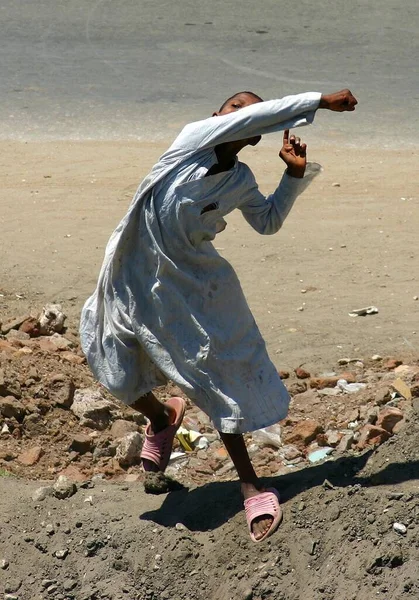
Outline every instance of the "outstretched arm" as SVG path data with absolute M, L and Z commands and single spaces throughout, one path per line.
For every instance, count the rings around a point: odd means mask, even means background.
M 211 147 L 228 142 L 244 139 L 305 125 L 313 121 L 316 110 L 320 108 L 341 112 L 346 111 L 353 111 L 357 102 L 349 90 L 344 90 L 333 94 L 325 95 L 315 92 L 311 92 L 285 97 L 281 99 L 256 103 L 229 114 L 214 116 L 205 120 L 192 123 L 186 126 L 175 141 L 169 151 L 176 151 L 180 149 L 196 151 Z

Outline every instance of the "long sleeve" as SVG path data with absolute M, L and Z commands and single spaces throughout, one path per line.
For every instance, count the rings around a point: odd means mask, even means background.
M 252 176 L 253 184 L 249 188 L 243 203 L 238 207 L 242 212 L 246 220 L 258 233 L 268 235 L 274 234 L 281 228 L 284 221 L 298 196 L 306 189 L 314 177 L 320 172 L 321 168 L 317 163 L 308 163 L 304 177 L 300 179 L 288 176 L 285 171 L 278 187 L 273 194 L 265 197 L 259 190 L 256 182 Z
M 181 149 L 192 151 L 202 150 L 223 143 L 297 127 L 311 123 L 320 102 L 321 94 L 316 92 L 308 92 L 302 94 L 289 96 L 279 99 L 256 103 L 229 114 L 213 117 L 200 121 L 188 124 L 182 131 L 167 153 L 175 153 Z

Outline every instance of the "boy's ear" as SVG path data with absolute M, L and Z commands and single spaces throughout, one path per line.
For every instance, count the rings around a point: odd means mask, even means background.
M 212 115 L 213 117 L 218 116 L 219 116 L 219 113 L 218 112 L 214 112 Z

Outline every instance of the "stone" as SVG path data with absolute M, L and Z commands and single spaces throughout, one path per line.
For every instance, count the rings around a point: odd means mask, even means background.
M 25 409 L 22 403 L 13 396 L 7 396 L 0 399 L 0 415 L 7 418 L 15 418 L 18 422 L 22 422 L 25 414 Z
M 397 423 L 403 419 L 403 413 L 400 409 L 393 407 L 387 407 L 380 412 L 378 418 L 377 422 L 377 426 L 385 430 L 389 433 L 393 433 L 394 428 Z
M 77 585 L 77 581 L 76 580 L 67 578 L 63 582 L 63 589 L 68 592 L 69 591 L 73 590 Z
M 281 370 L 278 372 L 281 379 L 282 380 L 288 379 L 290 375 L 288 371 L 282 370 Z
M 70 497 L 77 492 L 77 487 L 74 482 L 70 481 L 66 476 L 62 475 L 58 477 L 58 478 L 53 487 L 54 492 L 54 496 L 59 499 L 65 499 Z
M 17 458 L 19 463 L 25 466 L 32 466 L 36 464 L 40 459 L 44 453 L 43 448 L 39 446 L 35 446 L 21 453 Z
M 5 594 L 6 593 L 14 593 L 18 591 L 21 588 L 22 584 L 22 580 L 18 579 L 12 579 L 8 581 L 7 581 L 4 587 Z
M 402 535 L 406 535 L 407 531 L 407 527 L 404 524 L 396 522 L 393 525 L 393 530 L 398 533 Z
M 390 358 L 383 364 L 383 367 L 387 370 L 393 370 L 397 367 L 403 364 L 403 361 L 398 359 Z
M 8 560 L 4 559 L 0 560 L 0 568 L 3 570 L 7 570 L 10 564 Z
M 63 361 L 68 362 L 72 364 L 79 365 L 87 363 L 85 357 L 74 353 L 74 352 L 67 351 L 61 353 L 60 357 Z
M 343 379 L 347 381 L 347 383 L 356 383 L 357 379 L 356 378 L 356 374 L 350 371 L 345 371 L 339 375 L 339 379 Z
M 323 432 L 322 426 L 316 421 L 312 419 L 308 419 L 298 422 L 294 427 L 290 434 L 286 438 L 286 442 L 290 444 L 302 445 L 307 446 L 310 442 L 314 440 L 318 434 Z
M 63 550 L 59 550 L 55 551 L 54 555 L 57 559 L 64 560 L 67 556 L 69 552 L 69 550 L 67 549 L 61 549 Z
M 69 449 L 74 451 L 80 454 L 84 454 L 91 451 L 92 447 L 92 438 L 87 435 L 83 434 L 77 434 L 73 436 L 70 444 Z
M 388 386 L 384 387 L 381 387 L 376 393 L 375 398 L 374 400 L 376 405 L 381 406 L 385 404 L 390 400 L 391 400 L 391 392 Z
M 325 435 L 326 441 L 328 446 L 335 447 L 337 447 L 341 440 L 343 436 L 344 435 L 340 432 L 335 430 L 328 430 Z
M 23 322 L 31 318 L 31 316 L 27 314 L 14 319 L 12 319 L 1 325 L 1 333 L 4 335 L 8 334 L 11 330 L 17 329 L 21 326 Z
M 306 379 L 311 377 L 311 374 L 307 371 L 304 369 L 300 367 L 297 367 L 294 371 L 298 379 Z
M 337 376 L 333 376 L 335 377 L 312 377 L 310 380 L 310 387 L 316 389 L 332 388 L 336 386 L 338 381 L 341 378 Z
M 9 340 L 26 341 L 30 339 L 30 335 L 29 334 L 19 330 L 13 329 L 9 331 L 10 332 L 6 335 L 6 339 Z
M 12 380 L 7 377 L 2 369 L 0 369 L 0 395 L 5 397 L 10 396 L 20 399 L 21 397 L 21 388 L 19 383 L 16 379 Z
M 61 333 L 64 327 L 66 316 L 62 311 L 62 306 L 59 304 L 46 304 L 41 313 L 39 319 L 40 333 L 43 335 L 51 335 L 56 332 Z
M 111 426 L 110 433 L 113 439 L 120 439 L 127 435 L 128 433 L 137 432 L 139 431 L 139 427 L 135 422 L 122 419 L 118 419 L 113 422 Z
M 72 380 L 67 379 L 63 381 L 55 380 L 50 382 L 48 386 L 48 396 L 50 400 L 54 402 L 57 406 L 68 409 L 70 408 L 73 402 L 75 390 L 75 386 Z
M 32 500 L 35 502 L 43 501 L 46 497 L 51 496 L 52 496 L 54 491 L 52 486 L 43 486 L 35 490 L 35 491 L 32 495 Z
M 58 333 L 54 333 L 53 335 L 49 336 L 49 338 L 48 338 L 55 347 L 59 350 L 67 350 L 73 347 L 74 345 L 72 342 L 62 335 Z
M 412 397 L 413 398 L 419 398 L 419 383 L 415 383 L 410 389 Z
M 102 430 L 106 429 L 109 425 L 113 416 L 117 416 L 119 412 L 118 406 L 114 403 L 104 398 L 100 391 L 92 388 L 77 389 L 74 395 L 73 402 L 70 409 L 80 420 L 81 425 L 95 429 Z
M 304 381 L 296 381 L 298 382 L 291 383 L 287 388 L 290 395 L 293 396 L 298 394 L 303 393 L 307 390 L 307 383 Z
M 398 378 L 392 384 L 393 389 L 397 391 L 398 394 L 407 400 L 411 400 L 412 396 L 410 388 L 402 379 Z
M 37 318 L 33 317 L 28 317 L 19 327 L 19 331 L 22 331 L 27 334 L 32 338 L 34 337 L 38 337 L 40 334 L 39 322 Z
M 337 447 L 337 451 L 341 453 L 347 452 L 351 447 L 354 441 L 354 434 L 351 430 L 350 432 L 343 433 L 342 439 L 340 441 Z
M 281 450 L 281 454 L 286 461 L 292 461 L 300 457 L 301 455 L 301 451 L 295 446 L 291 444 L 288 444 L 283 446 Z
M 125 467 L 129 466 L 138 462 L 143 440 L 141 435 L 137 432 L 127 433 L 121 440 L 117 448 L 115 457 L 118 462 L 120 466 Z
M 358 449 L 364 449 L 370 445 L 377 445 L 382 443 L 390 437 L 390 433 L 384 429 L 375 425 L 370 424 L 366 424 L 360 431 L 360 436 L 358 442 Z
M 73 482 L 82 483 L 87 481 L 88 476 L 82 473 L 77 467 L 73 465 L 69 465 L 59 473 L 59 475 L 65 477 Z

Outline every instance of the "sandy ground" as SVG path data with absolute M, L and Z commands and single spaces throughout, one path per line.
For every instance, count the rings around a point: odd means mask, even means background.
M 417 151 L 400 149 L 391 151 L 336 148 L 312 149 L 310 158 L 322 164 L 325 170 L 298 201 L 281 231 L 275 236 L 260 236 L 247 225 L 238 210 L 229 216 L 227 230 L 217 237 L 215 246 L 235 267 L 273 359 L 279 367 L 286 368 L 305 363 L 310 369 L 331 363 L 339 357 L 408 354 L 418 351 L 418 322 L 419 308 L 417 275 L 419 211 Z M 0 147 L 3 158 L 0 168 L 1 280 L 0 321 L 48 301 L 61 301 L 73 322 L 77 320 L 82 303 L 94 287 L 108 237 L 124 213 L 138 184 L 167 145 L 153 143 L 91 142 L 73 142 L 24 143 L 2 141 Z M 243 151 L 242 159 L 252 167 L 263 192 L 273 191 L 283 169 L 273 145 Z M 354 319 L 347 315 L 350 310 L 374 304 L 380 310 L 377 315 Z

